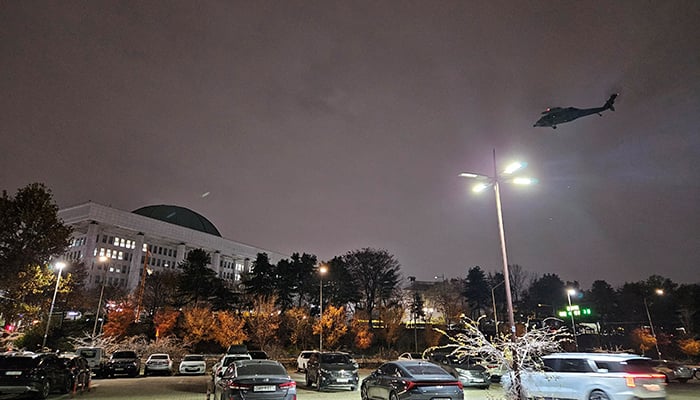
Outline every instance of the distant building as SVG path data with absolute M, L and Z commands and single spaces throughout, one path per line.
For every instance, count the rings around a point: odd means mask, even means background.
M 105 279 L 105 284 L 124 288 L 130 291 L 138 287 L 144 267 L 151 272 L 173 270 L 184 260 L 188 251 L 201 248 L 211 255 L 211 267 L 219 277 L 233 285 L 240 283 L 242 273 L 250 271 L 252 262 L 256 259 L 258 253 L 267 253 L 272 264 L 290 256 L 223 238 L 216 227 L 206 217 L 186 208 L 169 205 L 157 205 L 144 207 L 131 212 L 123 211 L 91 202 L 75 206 L 62 209 L 57 214 L 65 224 L 73 227 L 73 234 L 65 258 L 74 261 L 81 261 L 86 265 L 88 274 L 86 283 L 88 287 L 98 287 Z M 108 258 L 106 262 L 99 262 L 100 255 Z

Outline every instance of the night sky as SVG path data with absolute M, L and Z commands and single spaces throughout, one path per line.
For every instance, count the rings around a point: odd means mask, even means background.
M 493 191 L 472 194 L 469 181 L 457 176 L 463 171 L 491 174 L 493 148 L 501 170 L 513 158 L 529 162 L 526 172 L 540 181 L 535 187 L 501 186 L 509 262 L 535 274 L 555 273 L 586 288 L 599 278 L 616 286 L 659 274 L 680 283 L 700 281 L 700 1 L 565 1 L 317 1 L 145 1 L 0 1 L 0 187 L 10 194 L 32 182 L 46 183 L 60 208 L 92 201 L 127 211 L 156 203 L 187 207 L 211 219 L 225 238 L 289 254 L 306 251 L 324 260 L 364 247 L 384 249 L 397 257 L 404 275 L 431 281 L 435 276 L 458 277 L 477 264 L 487 272 L 502 270 Z M 532 127 L 544 109 L 551 106 L 599 107 L 613 93 L 619 93 L 615 110 L 551 128 Z

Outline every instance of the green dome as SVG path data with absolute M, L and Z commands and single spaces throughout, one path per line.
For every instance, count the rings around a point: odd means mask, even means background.
M 140 208 L 133 211 L 133 213 L 173 224 L 206 233 L 216 236 L 221 237 L 221 235 L 216 227 L 205 217 L 193 211 L 183 207 L 168 205 L 153 205 Z

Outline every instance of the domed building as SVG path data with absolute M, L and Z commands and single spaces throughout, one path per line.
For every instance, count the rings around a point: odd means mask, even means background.
M 223 238 L 214 224 L 201 214 L 186 208 L 172 205 L 152 205 L 128 212 L 90 202 L 59 210 L 58 215 L 65 224 L 73 228 L 72 238 L 65 259 L 81 261 L 88 267 L 87 286 L 94 287 L 104 284 L 133 290 L 138 286 L 144 269 L 150 272 L 176 270 L 191 249 L 203 249 L 211 255 L 211 267 L 219 277 L 233 284 L 240 282 L 242 273 L 250 271 L 252 261 L 256 258 L 258 253 L 266 253 L 273 264 L 290 256 Z M 107 261 L 99 262 L 101 256 L 107 257 Z

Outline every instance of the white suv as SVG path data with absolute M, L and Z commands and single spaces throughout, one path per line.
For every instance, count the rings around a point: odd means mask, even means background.
M 528 398 L 551 398 L 583 400 L 601 400 L 666 399 L 664 376 L 655 371 L 649 358 L 627 353 L 616 354 L 604 353 L 556 353 L 542 357 L 544 366 L 542 371 L 520 371 L 520 377 L 524 395 Z M 503 388 L 510 389 L 513 377 L 512 372 L 502 377 Z

